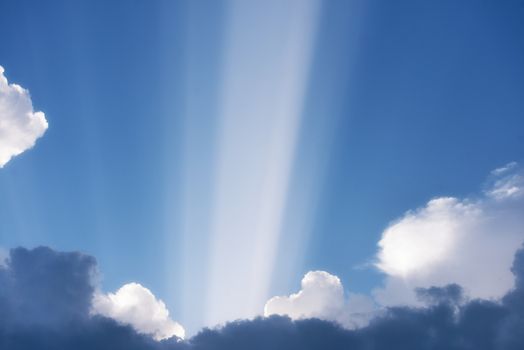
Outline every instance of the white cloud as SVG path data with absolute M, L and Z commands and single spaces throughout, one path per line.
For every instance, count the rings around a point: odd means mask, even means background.
M 297 293 L 286 296 L 276 296 L 267 301 L 264 308 L 264 314 L 266 317 L 272 315 L 286 315 L 293 319 L 316 318 L 330 321 L 334 321 L 348 328 L 354 328 L 365 325 L 369 320 L 374 309 L 374 303 L 369 297 L 357 294 L 350 294 L 346 300 L 343 286 L 339 278 L 324 271 L 310 271 L 303 278 L 301 284 L 301 290 Z
M 423 301 L 418 300 L 414 289 L 419 287 L 426 288 L 456 283 L 462 286 L 467 296 L 471 298 L 496 299 L 503 295 L 514 286 L 514 277 L 510 269 L 516 252 L 524 242 L 524 173 L 515 162 L 493 171 L 487 189 L 478 197 L 465 198 L 443 197 L 430 200 L 424 207 L 409 211 L 385 229 L 379 242 L 376 266 L 386 274 L 384 285 L 373 291 L 373 297 L 349 293 L 348 298 L 339 278 L 324 271 L 309 271 L 302 280 L 300 292 L 291 295 L 273 297 L 266 304 L 264 310 L 265 317 L 274 314 L 287 315 L 293 319 L 316 318 L 336 322 L 347 328 L 356 328 L 364 325 L 385 306 L 404 305 L 424 306 Z
M 415 275 L 425 273 L 448 258 L 447 253 L 454 248 L 464 232 L 470 231 L 470 227 L 475 224 L 481 215 L 481 210 L 476 204 L 461 201 L 455 198 L 448 197 L 434 199 L 428 202 L 425 207 L 408 213 L 398 221 L 389 226 L 382 234 L 382 238 L 378 243 L 380 250 L 378 256 L 379 261 L 377 265 L 381 270 L 392 276 L 404 278 Z
M 98 292 L 94 297 L 92 305 L 92 313 L 109 317 L 121 323 L 131 325 L 134 329 L 140 333 L 151 335 L 157 340 L 169 338 L 175 335 L 180 338 L 184 338 L 185 334 L 184 328 L 179 324 L 171 319 L 165 304 L 154 296 L 150 290 L 137 283 L 130 283 L 123 286 L 115 293 L 103 294 Z
M 504 173 L 499 173 L 500 175 L 495 179 L 493 184 L 491 188 L 486 191 L 486 194 L 491 197 L 498 200 L 503 200 L 513 198 L 518 198 L 524 196 L 524 177 L 522 173 L 511 173 L 505 176 L 499 176 Z
M 33 147 L 36 140 L 42 136 L 46 130 L 48 126 L 44 113 L 33 111 L 32 102 L 28 91 L 15 84 L 10 84 L 4 74 L 4 69 L 0 65 L 0 169 L 13 157 Z
M 441 286 L 451 283 L 456 283 L 463 286 L 468 296 L 475 298 L 497 298 L 503 296 L 513 285 L 514 281 L 510 269 L 514 254 L 524 240 L 524 183 L 522 172 L 514 162 L 493 172 L 489 187 L 479 198 L 468 198 L 462 199 L 449 197 L 437 198 L 430 201 L 424 207 L 409 212 L 386 228 L 378 245 L 379 247 L 377 267 L 387 274 L 385 286 L 374 291 L 375 299 L 382 305 L 417 304 L 413 289 L 417 287 Z
M 517 167 L 518 165 L 518 163 L 513 161 L 499 168 L 494 169 L 491 173 L 492 175 L 499 176 Z

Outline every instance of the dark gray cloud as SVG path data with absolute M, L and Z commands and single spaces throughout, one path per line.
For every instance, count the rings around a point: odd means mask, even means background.
M 2 285 L 1 294 L 4 300 L 2 309 L 3 321 L 11 324 L 32 325 L 45 325 L 49 327 L 60 327 L 64 323 L 84 319 L 88 314 L 94 289 L 91 279 L 96 267 L 95 259 L 89 256 L 77 253 L 59 253 L 47 248 L 41 247 L 33 250 L 19 248 L 11 250 L 8 266 L 0 271 L 0 281 Z
M 433 305 L 443 303 L 453 303 L 460 304 L 464 299 L 463 291 L 462 287 L 457 284 L 450 284 L 444 287 L 417 288 L 415 289 L 418 299 L 424 302 L 429 305 Z
M 147 337 L 138 334 L 130 327 L 120 325 L 110 319 L 97 316 L 91 317 L 89 312 L 94 289 L 93 278 L 96 272 L 96 262 L 94 258 L 80 253 L 67 253 L 57 252 L 45 247 L 41 247 L 31 250 L 20 248 L 12 249 L 6 266 L 0 266 L 0 349 L 18 350 L 55 349 L 59 350 L 72 349 L 80 350 L 87 349 L 163 349 L 168 343 L 157 343 Z
M 219 329 L 206 329 L 185 342 L 179 342 L 175 339 L 159 342 L 138 334 L 132 328 L 120 325 L 108 318 L 89 316 L 89 307 L 94 290 L 92 278 L 96 268 L 96 261 L 91 257 L 77 253 L 60 253 L 47 248 L 39 248 L 32 250 L 18 248 L 12 250 L 6 267 L 0 267 L 0 349 L 18 350 L 27 349 L 67 349 L 186 350 L 287 349 L 292 350 L 335 349 L 380 350 L 384 349 L 509 350 L 524 350 L 524 250 L 519 251 L 515 258 L 512 270 L 516 277 L 515 288 L 499 301 L 473 300 L 464 302 L 460 286 L 450 285 L 443 288 L 434 287 L 417 291 L 419 297 L 427 301 L 429 306 L 424 308 L 397 307 L 388 309 L 372 320 L 369 326 L 356 330 L 348 330 L 330 322 L 313 319 L 293 321 L 286 317 L 277 316 L 232 322 Z

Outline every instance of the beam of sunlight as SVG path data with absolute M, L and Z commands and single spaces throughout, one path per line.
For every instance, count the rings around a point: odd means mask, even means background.
M 319 6 L 316 0 L 283 2 L 274 0 L 262 2 L 232 1 L 226 16 L 225 51 L 220 100 L 220 114 L 218 122 L 217 148 L 211 230 L 207 293 L 206 324 L 211 325 L 242 317 L 250 317 L 262 313 L 269 286 L 278 244 L 289 179 L 309 69 Z
M 180 299 L 180 316 L 188 332 L 199 330 L 203 323 L 206 292 L 208 245 L 213 188 L 213 169 L 215 156 L 214 152 L 215 146 L 218 96 L 217 92 L 221 79 L 221 60 L 223 21 L 221 2 L 188 2 L 185 12 L 188 19 L 185 25 L 184 66 L 183 90 L 184 94 L 183 109 L 184 121 L 182 138 L 183 146 L 183 169 L 181 169 L 181 178 L 183 185 L 180 193 L 182 202 L 179 235 L 179 245 L 177 255 L 180 262 L 178 276 L 179 292 L 176 297 Z

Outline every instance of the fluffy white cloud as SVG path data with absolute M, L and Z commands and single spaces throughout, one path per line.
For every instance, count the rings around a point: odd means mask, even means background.
M 497 298 L 503 296 L 513 285 L 513 276 L 510 271 L 514 254 L 524 240 L 524 178 L 516 163 L 511 163 L 506 166 L 493 171 L 488 187 L 480 197 L 460 199 L 451 197 L 437 198 L 430 201 L 424 207 L 409 212 L 386 228 L 379 243 L 377 267 L 387 274 L 385 286 L 375 291 L 376 300 L 382 305 L 405 304 L 417 304 L 413 288 L 420 287 L 440 286 L 451 283 L 461 284 L 468 296 L 476 298 Z
M 33 147 L 36 140 L 42 136 L 48 127 L 44 113 L 33 111 L 32 102 L 28 91 L 15 84 L 10 84 L 4 74 L 4 69 L 0 65 L 0 169 L 13 157 Z
M 354 328 L 365 325 L 368 321 L 374 309 L 374 302 L 368 297 L 363 295 L 351 294 L 346 300 L 343 286 L 339 278 L 324 271 L 310 271 L 303 278 L 301 284 L 301 290 L 297 293 L 286 296 L 276 296 L 267 301 L 264 308 L 264 315 L 269 316 L 274 314 L 281 315 L 286 315 L 293 319 L 316 318 L 337 322 L 342 325 L 349 328 Z
M 365 295 L 349 294 L 348 298 L 338 277 L 322 271 L 308 272 L 302 280 L 300 292 L 291 295 L 273 297 L 266 304 L 264 310 L 265 317 L 274 314 L 287 315 L 293 319 L 316 318 L 337 322 L 348 329 L 365 325 L 383 306 L 404 305 L 423 306 L 423 302 L 416 297 L 415 289 L 456 283 L 462 286 L 467 296 L 472 298 L 495 299 L 503 296 L 514 284 L 514 277 L 510 269 L 516 252 L 524 241 L 524 171 L 514 162 L 492 172 L 486 188 L 480 196 L 468 198 L 441 197 L 430 200 L 424 207 L 409 211 L 385 229 L 379 242 L 376 266 L 386 274 L 384 285 L 373 291 L 373 298 Z
M 185 334 L 184 328 L 179 324 L 171 319 L 165 304 L 154 296 L 150 290 L 137 283 L 130 283 L 123 286 L 115 293 L 103 294 L 98 292 L 94 297 L 92 305 L 92 313 L 109 317 L 121 323 L 131 325 L 137 332 L 150 335 L 158 340 L 166 339 L 175 335 L 180 338 L 184 338 Z

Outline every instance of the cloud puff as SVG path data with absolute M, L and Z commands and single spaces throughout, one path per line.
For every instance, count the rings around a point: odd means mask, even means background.
M 123 286 L 115 293 L 111 293 L 107 294 L 97 293 L 93 300 L 92 313 L 109 317 L 121 323 L 130 325 L 139 332 L 153 336 L 157 340 L 167 339 L 173 336 L 184 338 L 185 334 L 184 328 L 169 317 L 169 312 L 164 303 L 153 295 L 150 290 L 137 283 L 130 283 Z
M 382 305 L 411 304 L 418 302 L 413 290 L 417 287 L 441 286 L 451 283 L 461 284 L 467 295 L 474 298 L 500 298 L 513 286 L 513 277 L 510 271 L 513 255 L 524 239 L 524 182 L 523 173 L 516 163 L 511 163 L 506 166 L 493 171 L 487 188 L 479 198 L 463 198 L 443 197 L 430 200 L 424 207 L 409 212 L 386 228 L 379 243 L 377 267 L 388 275 L 385 286 L 375 291 L 376 298 Z
M 339 278 L 324 271 L 310 271 L 303 278 L 301 282 L 301 290 L 297 293 L 286 296 L 276 296 L 267 301 L 264 308 L 264 314 L 266 317 L 272 315 L 286 315 L 295 320 L 310 318 L 316 318 L 336 322 L 348 328 L 354 328 L 366 324 L 374 308 L 374 303 L 369 297 L 362 295 L 354 294 L 350 294 L 347 300 L 346 299 L 343 286 Z
M 0 169 L 13 157 L 33 147 L 36 140 L 42 136 L 48 127 L 44 112 L 34 112 L 29 92 L 18 85 L 14 84 L 10 84 L 4 74 L 4 69 L 0 65 Z

